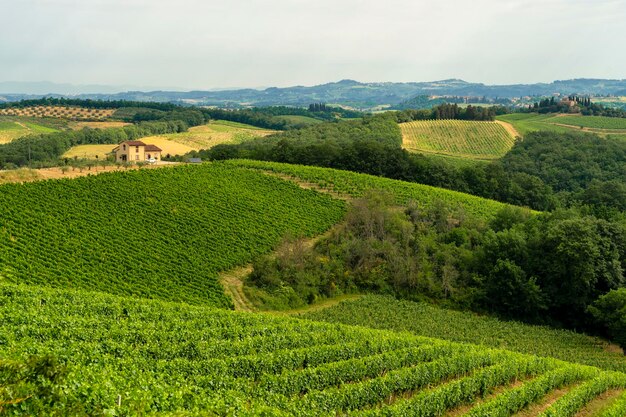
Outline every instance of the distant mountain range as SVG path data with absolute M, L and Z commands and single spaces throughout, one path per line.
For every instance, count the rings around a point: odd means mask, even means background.
M 499 85 L 488 85 L 480 83 L 472 83 L 457 79 L 449 79 L 432 82 L 413 82 L 401 83 L 397 82 L 363 83 L 352 80 L 346 80 L 314 86 L 298 86 L 282 88 L 218 90 L 208 91 L 134 91 L 118 92 L 120 87 L 92 86 L 73 86 L 68 84 L 38 83 L 0 83 L 0 101 L 15 101 L 27 98 L 36 98 L 45 96 L 72 97 L 87 99 L 173 102 L 188 104 L 228 107 L 282 105 L 305 106 L 314 102 L 321 102 L 368 109 L 384 106 L 392 106 L 420 95 L 489 97 L 510 98 L 526 96 L 545 96 L 555 94 L 626 95 L 626 80 L 592 79 L 561 80 L 547 83 Z

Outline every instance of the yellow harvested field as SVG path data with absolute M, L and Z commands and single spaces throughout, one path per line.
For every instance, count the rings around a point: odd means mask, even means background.
M 152 136 L 138 139 L 147 144 L 152 144 L 157 146 L 162 149 L 162 156 L 171 155 L 183 155 L 195 149 L 191 147 L 174 140 L 168 138 L 169 135 L 159 135 L 157 136 Z
M 80 130 L 87 127 L 94 129 L 98 129 L 117 128 L 126 126 L 131 124 L 131 123 L 115 121 L 80 121 L 78 122 L 71 122 L 68 126 L 73 130 Z
M 173 134 L 161 135 L 181 144 L 187 145 L 192 149 L 207 149 L 220 144 L 230 144 L 239 143 L 243 141 L 267 136 L 276 132 L 271 130 L 267 130 L 255 128 L 246 128 L 225 124 L 218 121 L 203 125 L 190 128 L 188 132 Z
M 90 159 L 105 159 L 112 150 L 117 145 L 111 144 L 97 144 L 93 145 L 80 145 L 73 147 L 66 152 L 61 156 L 64 158 L 69 158 Z
M 98 109 L 64 106 L 31 106 L 33 107 L 15 108 L 10 108 L 0 109 L 0 115 L 13 116 L 38 117 L 47 117 L 77 120 L 102 120 L 108 118 L 114 113 L 115 109 Z
M 33 181 L 41 178 L 37 170 L 25 168 L 4 171 L 0 171 L 0 184 L 11 183 L 19 183 Z
M 155 145 L 162 149 L 162 156 L 171 155 L 183 155 L 194 150 L 207 149 L 219 144 L 239 143 L 243 141 L 266 136 L 277 132 L 274 131 L 255 128 L 247 128 L 231 125 L 217 121 L 204 125 L 190 128 L 187 132 L 171 134 L 158 135 L 140 138 L 143 143 Z M 117 145 L 80 145 L 72 148 L 62 156 L 66 158 L 76 158 L 95 159 L 97 154 L 98 159 L 103 159 Z
M 105 159 L 107 156 L 117 145 L 113 144 L 97 144 L 93 145 L 80 145 L 73 147 L 63 154 L 62 158 L 96 159 Z M 138 139 L 147 144 L 152 144 L 157 146 L 162 149 L 162 156 L 171 155 L 183 155 L 195 149 L 162 136 L 151 136 Z

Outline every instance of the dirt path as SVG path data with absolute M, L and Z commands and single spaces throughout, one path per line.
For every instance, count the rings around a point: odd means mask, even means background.
M 246 276 L 252 272 L 252 265 L 246 265 L 220 274 L 219 280 L 224 288 L 226 295 L 230 296 L 231 300 L 232 300 L 236 311 L 243 311 L 250 312 L 255 310 L 254 306 L 247 298 L 243 290 L 243 282 Z
M 252 265 L 247 265 L 222 273 L 219 278 L 220 282 L 224 288 L 225 292 L 232 300 L 236 311 L 255 311 L 257 307 L 247 298 L 243 289 L 245 277 L 252 272 Z M 361 295 L 348 295 L 331 299 L 327 299 L 315 304 L 307 306 L 303 308 L 286 311 L 276 311 L 268 312 L 269 314 L 286 315 L 295 315 L 330 307 L 337 304 L 342 301 L 350 299 L 357 299 Z M 265 174 L 277 177 L 286 181 L 290 181 L 305 189 L 311 189 L 331 195 L 336 198 L 347 200 L 351 197 L 334 192 L 328 189 L 323 188 L 316 184 L 302 181 L 297 178 L 286 175 L 263 170 L 258 170 Z M 309 238 L 303 239 L 301 242 L 304 249 L 308 250 L 312 249 L 314 245 L 322 239 L 330 236 L 335 225 L 325 232 L 319 235 Z
M 539 415 L 548 408 L 560 398 L 576 387 L 582 384 L 580 383 L 576 383 L 571 385 L 553 390 L 545 396 L 538 401 L 532 404 L 521 411 L 513 415 L 513 417 L 533 417 Z
M 516 130 L 512 124 L 500 120 L 496 120 L 496 123 L 500 124 L 502 126 L 514 137 L 522 137 L 522 135 Z

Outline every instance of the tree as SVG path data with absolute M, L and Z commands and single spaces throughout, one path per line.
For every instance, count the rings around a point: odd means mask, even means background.
M 611 291 L 600 297 L 593 305 L 588 308 L 589 313 L 600 323 L 604 326 L 611 338 L 624 349 L 626 355 L 626 287 Z

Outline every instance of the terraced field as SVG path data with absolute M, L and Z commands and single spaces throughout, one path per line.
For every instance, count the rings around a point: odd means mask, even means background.
M 516 138 L 500 124 L 495 122 L 466 121 L 458 120 L 423 120 L 400 124 L 403 137 L 403 147 L 410 151 L 425 153 L 483 160 L 495 159 L 504 155 L 514 144 Z
M 395 180 L 364 174 L 332 169 L 270 162 L 247 160 L 230 160 L 224 162 L 225 164 L 265 171 L 306 183 L 305 185 L 317 187 L 327 190 L 340 196 L 361 197 L 369 190 L 384 190 L 394 195 L 399 204 L 405 204 L 411 200 L 424 207 L 432 204 L 438 200 L 446 202 L 452 206 L 460 207 L 469 213 L 489 220 L 501 209 L 507 205 L 496 201 L 458 192 L 415 183 Z
M 254 256 L 271 250 L 285 234 L 312 236 L 323 232 L 341 219 L 344 212 L 343 202 L 282 180 L 245 169 L 219 164 L 109 173 L 77 179 L 0 185 L 0 282 L 24 283 L 62 288 L 82 288 L 118 294 L 230 307 L 231 303 L 218 282 L 217 273 L 250 262 Z
M 603 393 L 612 392 L 600 415 L 624 415 L 624 401 L 619 398 L 626 384 L 625 374 L 518 353 L 409 335 L 334 324 L 320 323 L 155 301 L 133 299 L 79 291 L 57 290 L 0 284 L 0 336 L 0 367 L 5 371 L 0 390 L 0 408 L 12 415 L 37 415 L 69 412 L 74 415 L 168 415 L 172 413 L 188 415 L 349 416 L 437 416 L 462 410 L 471 416 L 507 416 L 543 401 L 557 392 L 562 394 L 540 414 L 544 416 L 571 416 Z M 41 358 L 48 371 L 39 379 L 19 378 L 20 369 L 38 369 L 34 358 Z
M 21 108 L 17 107 L 12 107 L 0 109 L 0 115 L 10 116 L 33 117 L 44 117 L 59 118 L 75 120 L 103 120 L 111 117 L 115 110 L 111 109 L 99 109 L 64 106 L 34 106 L 30 107 L 25 107 Z

